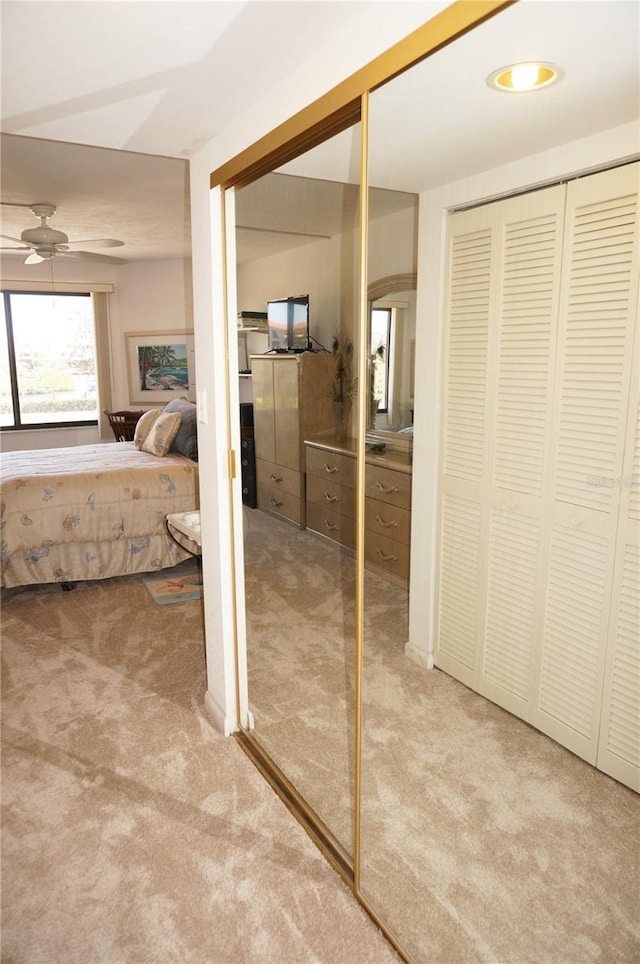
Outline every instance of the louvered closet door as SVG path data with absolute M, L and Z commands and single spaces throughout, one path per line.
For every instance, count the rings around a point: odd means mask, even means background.
M 435 664 L 626 783 L 636 779 L 640 741 L 638 625 L 640 492 L 640 441 L 634 440 L 638 379 L 632 361 L 638 311 L 638 163 L 571 182 L 566 186 L 451 216 L 449 228 L 449 296 L 444 369 L 442 491 L 438 564 L 439 591 Z
M 628 456 L 620 483 L 621 507 L 605 673 L 603 707 L 597 761 L 597 766 L 610 775 L 640 792 L 640 392 L 638 388 L 640 380 L 640 366 L 638 362 L 640 337 L 636 333 L 635 356 L 636 365 L 631 384 L 635 385 L 635 404 L 631 410 L 629 434 L 635 443 L 628 446 Z
M 475 685 L 479 653 L 479 642 L 483 608 L 484 580 L 483 545 L 486 490 L 486 470 L 489 447 L 488 416 L 487 408 L 490 323 L 495 311 L 495 281 L 497 266 L 495 243 L 497 221 L 495 209 L 488 207 L 455 215 L 450 219 L 447 324 L 445 351 L 446 382 L 443 403 L 443 430 L 442 493 L 440 516 L 440 527 L 436 665 L 468 685 Z
M 617 481 L 623 476 L 631 382 L 632 353 L 637 311 L 638 219 L 638 165 L 632 165 L 572 182 L 568 185 L 554 417 L 551 511 L 540 660 L 536 725 L 588 761 L 596 762 L 621 489 Z
M 500 203 L 497 254 L 498 263 L 498 289 L 490 365 L 490 467 L 485 544 L 487 567 L 484 620 L 477 690 L 528 721 L 535 711 L 534 651 L 541 627 L 542 573 L 546 548 L 545 523 L 549 494 L 549 439 L 551 430 L 554 365 L 560 286 L 565 188 L 560 186 Z
M 562 186 L 453 216 L 449 223 L 450 277 L 445 368 L 443 488 L 440 539 L 438 644 L 435 665 L 527 719 L 532 697 L 532 647 L 540 601 L 540 557 L 543 550 L 542 522 L 548 464 L 547 451 L 550 426 L 552 373 L 558 307 L 564 190 Z

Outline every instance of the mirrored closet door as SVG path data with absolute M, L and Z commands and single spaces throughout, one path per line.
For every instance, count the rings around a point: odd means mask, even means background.
M 251 345 L 242 379 L 250 390 L 244 408 L 252 404 L 252 426 L 242 428 L 244 450 L 251 449 L 255 492 L 253 504 L 243 505 L 247 667 L 249 703 L 255 724 L 251 734 L 351 861 L 354 806 L 354 567 L 355 521 L 353 452 L 343 458 L 337 445 L 351 444 L 355 411 L 356 358 L 354 353 L 359 225 L 360 124 L 305 154 L 301 160 L 265 176 L 236 191 L 237 302 L 245 330 L 238 336 Z
M 424 479 L 429 431 L 442 439 L 436 493 L 411 486 L 411 553 L 410 595 L 429 594 L 429 579 L 435 576 L 435 647 L 429 648 L 427 626 L 396 616 L 388 637 L 384 601 L 396 598 L 398 581 L 388 576 L 386 593 L 365 573 L 359 888 L 362 896 L 413 961 L 527 960 L 547 955 L 571 959 L 573 942 L 568 903 L 549 900 L 552 893 L 570 893 L 581 832 L 599 849 L 591 820 L 613 788 L 575 755 L 639 789 L 638 677 L 638 623 L 627 602 L 640 577 L 631 485 L 593 481 L 621 479 L 637 447 L 638 275 L 639 265 L 638 162 L 537 190 L 449 214 L 444 226 L 434 187 L 477 174 L 480 156 L 495 169 L 514 161 L 521 125 L 537 123 L 539 103 L 497 116 L 495 129 L 477 135 L 475 154 L 448 152 L 448 179 L 438 167 L 437 145 L 428 153 L 420 130 L 446 130 L 455 145 L 457 135 L 442 114 L 452 106 L 432 95 L 467 79 L 470 91 L 456 113 L 456 124 L 474 124 L 474 98 L 501 96 L 471 83 L 474 69 L 484 82 L 477 51 L 494 64 L 508 63 L 514 38 L 534 35 L 552 45 L 553 25 L 534 5 L 518 4 L 369 95 L 368 184 L 412 191 L 418 199 L 416 357 L 424 361 L 435 348 L 442 352 L 434 410 L 415 400 L 415 436 L 409 472 Z M 365 525 L 365 557 L 397 565 L 402 553 L 388 539 L 402 530 L 395 506 L 404 498 L 402 480 L 366 460 L 366 494 L 377 502 Z M 590 860 L 580 864 L 600 902 L 615 888 L 628 927 L 632 903 L 602 851 L 600 871 L 590 874 Z M 606 822 L 619 844 L 630 832 L 637 802 L 625 786 L 614 788 L 616 818 Z M 433 507 L 438 512 L 435 573 L 427 574 L 420 553 L 432 550 L 423 537 Z M 559 5 L 564 28 L 606 13 L 589 4 Z M 433 310 L 432 260 L 443 252 L 443 322 Z M 377 433 L 378 457 L 393 460 L 393 442 Z M 626 946 L 610 922 L 606 936 L 593 937 L 602 949 L 610 939 Z M 376 252 L 375 227 L 370 224 L 370 267 Z M 407 123 L 406 105 L 421 124 Z M 371 341 L 372 364 L 381 362 Z

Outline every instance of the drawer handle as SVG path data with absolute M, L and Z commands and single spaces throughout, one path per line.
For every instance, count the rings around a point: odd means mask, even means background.
M 387 487 L 379 481 L 377 481 L 376 486 L 379 490 L 385 494 L 395 494 L 399 492 L 398 486 L 391 486 Z
M 340 469 L 338 465 L 337 465 L 330 467 L 325 462 L 323 466 L 325 473 L 330 474 L 332 474 L 339 473 Z
M 335 524 L 330 523 L 329 521 L 325 519 L 324 521 L 324 525 L 327 530 L 332 531 L 336 531 L 339 527 Z
M 573 528 L 577 528 L 581 527 L 583 522 L 583 518 L 580 514 L 576 513 L 572 513 L 569 518 L 569 523 Z
M 380 548 L 376 548 L 376 552 L 382 561 L 398 561 L 397 555 L 383 553 Z
M 326 490 L 324 491 L 323 492 L 323 496 L 326 502 L 333 503 L 339 501 L 339 496 L 335 495 L 330 495 Z
M 283 477 L 282 476 L 278 476 L 274 474 L 271 474 L 270 479 L 275 483 L 279 483 L 283 481 Z
M 283 506 L 283 501 L 279 501 L 276 499 L 272 497 L 270 500 L 270 504 L 278 508 Z
M 378 514 L 376 514 L 375 518 L 379 525 L 385 528 L 397 527 L 398 523 L 394 520 L 388 521 L 384 521 L 382 517 Z

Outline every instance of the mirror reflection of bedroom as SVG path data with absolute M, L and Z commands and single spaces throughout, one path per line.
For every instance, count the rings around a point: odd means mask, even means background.
M 270 332 L 238 335 L 256 349 L 249 357 L 251 376 L 246 386 L 253 405 L 257 509 L 245 508 L 245 577 L 249 698 L 257 736 L 287 778 L 296 783 L 348 854 L 352 852 L 353 752 L 350 737 L 353 725 L 353 562 L 336 541 L 315 532 L 306 458 L 323 453 L 304 444 L 314 438 L 335 434 L 339 390 L 344 398 L 345 436 L 352 436 L 354 359 L 347 358 L 347 342 L 353 343 L 354 331 L 340 319 L 353 317 L 355 291 L 343 281 L 354 276 L 359 203 L 357 185 L 294 176 L 279 171 L 236 192 L 237 245 L 242 257 L 237 269 L 239 309 L 267 311 L 269 301 L 306 294 L 309 298 L 309 344 L 314 351 L 297 355 L 269 351 Z M 341 386 L 337 384 L 334 345 L 346 362 Z M 357 169 L 359 147 L 358 128 L 348 134 Z M 316 494 L 331 508 L 321 490 Z
M 244 576 L 250 733 L 356 873 L 359 894 L 411 960 L 474 960 L 471 945 L 487 960 L 573 959 L 572 919 L 604 945 L 625 943 L 610 925 L 605 937 L 579 907 L 581 893 L 616 894 L 623 929 L 632 927 L 628 892 L 598 844 L 593 812 L 621 852 L 637 831 L 633 788 L 638 773 L 625 676 L 632 580 L 637 577 L 637 531 L 630 487 L 606 494 L 582 483 L 605 474 L 599 429 L 586 415 L 597 404 L 607 372 L 592 377 L 602 350 L 619 361 L 621 375 L 614 405 L 621 438 L 634 439 L 638 390 L 631 371 L 638 263 L 627 247 L 620 299 L 620 342 L 581 314 L 585 270 L 580 245 L 607 247 L 583 219 L 606 219 L 637 196 L 637 164 L 501 198 L 495 177 L 474 188 L 474 159 L 460 153 L 451 172 L 439 170 L 437 154 L 421 156 L 415 126 L 403 124 L 407 106 L 423 128 L 442 129 L 441 106 L 424 92 L 449 89 L 467 48 L 463 39 L 372 93 L 369 106 L 366 326 L 358 323 L 359 125 L 235 192 L 238 310 L 265 311 L 269 299 L 308 292 L 313 374 L 306 373 L 302 359 L 269 352 L 269 330 L 238 333 L 251 374 L 242 389 L 252 405 L 258 497 L 244 512 Z M 325 378 L 319 367 L 326 355 L 352 378 L 366 374 L 356 387 L 367 396 L 365 425 L 357 418 L 355 392 L 344 424 L 322 412 Z M 539 12 L 514 7 L 478 29 L 497 52 L 514 36 L 548 35 Z M 488 171 L 526 160 L 510 144 L 524 136 L 515 115 L 494 132 L 478 132 L 477 149 Z M 357 649 L 356 492 L 358 437 L 364 429 L 364 580 L 362 652 Z M 294 463 L 277 455 L 285 423 L 297 433 Z M 622 478 L 634 447 L 613 444 L 608 456 Z M 295 387 L 285 390 L 279 371 L 296 368 Z M 534 107 L 530 124 L 545 125 L 544 109 Z M 577 5 L 562 5 L 557 14 L 571 21 Z M 554 940 L 542 947 L 539 925 Z M 604 263 L 601 284 L 614 282 Z M 307 407 L 320 421 L 307 424 Z M 355 670 L 361 657 L 361 693 Z M 445 304 L 444 329 L 436 322 Z

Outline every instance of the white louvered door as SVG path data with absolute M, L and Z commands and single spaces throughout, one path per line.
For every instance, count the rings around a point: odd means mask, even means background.
M 631 375 L 631 395 L 622 478 L 613 480 L 620 494 L 620 509 L 611 611 L 609 626 L 603 697 L 602 721 L 596 766 L 640 793 L 640 327 L 636 325 L 633 364 Z M 636 278 L 636 319 L 638 315 L 638 283 Z
M 633 345 L 637 311 L 638 221 L 638 165 L 632 165 L 571 182 L 568 186 L 554 412 L 552 486 L 549 559 L 546 577 L 545 612 L 541 643 L 537 726 L 590 762 L 596 762 L 621 490 L 630 395 Z
M 551 429 L 555 347 L 560 288 L 565 188 L 561 186 L 503 202 L 499 206 L 497 294 L 490 374 L 490 446 L 486 538 L 487 578 L 484 621 L 477 688 L 481 693 L 530 722 L 535 704 L 534 683 L 535 642 L 539 634 L 539 618 L 542 586 L 541 575 L 545 549 L 545 515 L 548 502 L 549 437 Z
M 628 784 L 637 771 L 640 730 L 638 723 L 638 579 L 639 464 L 632 470 L 634 430 L 628 416 L 631 393 L 637 389 L 631 366 L 637 315 L 639 247 L 637 209 L 639 164 L 575 180 L 570 184 L 455 215 L 450 220 L 449 296 L 444 382 L 442 487 L 436 665 Z
M 605 673 L 602 720 L 596 766 L 640 793 L 640 405 L 636 404 L 635 449 L 621 480 L 622 506 L 617 551 Z

